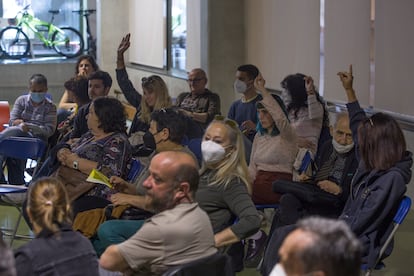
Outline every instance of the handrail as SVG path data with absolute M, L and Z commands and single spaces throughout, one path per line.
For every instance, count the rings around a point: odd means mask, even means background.
M 370 107 L 368 108 L 363 108 L 367 115 L 371 116 L 372 115 L 376 113 L 381 112 L 387 114 L 391 116 L 399 123 L 401 128 L 407 131 L 414 132 L 414 116 L 403 114 L 398 113 L 386 110 L 378 109 Z M 347 111 L 346 104 L 332 101 L 327 101 L 328 108 L 329 112 L 333 113 L 337 113 L 343 111 Z

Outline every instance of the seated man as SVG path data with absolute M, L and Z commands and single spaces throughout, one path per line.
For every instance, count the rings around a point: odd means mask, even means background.
M 150 174 L 147 163 L 141 161 L 141 172 L 133 183 L 129 183 L 121 178 L 113 175 L 110 180 L 119 192 L 111 196 L 111 202 L 116 205 L 132 205 L 134 209 L 128 208 L 126 213 L 139 214 L 137 220 L 132 217 L 128 220 L 111 220 L 107 221 L 100 226 L 98 232 L 98 236 L 93 239 L 93 243 L 98 255 L 102 254 L 106 247 L 112 244 L 123 242 L 130 237 L 141 227 L 144 222 L 141 216 L 143 212 L 139 209 L 146 209 L 146 199 L 145 195 L 147 191 L 143 184 L 144 181 Z M 188 148 L 181 144 L 185 130 L 185 124 L 182 119 L 183 115 L 171 108 L 153 111 L 151 115 L 150 127 L 144 138 L 149 137 L 144 140 L 152 140 L 156 148 L 154 153 L 150 155 L 149 160 L 157 153 L 168 151 L 180 151 L 188 153 L 196 159 Z
M 191 118 L 204 130 L 213 119 L 215 115 L 220 114 L 220 98 L 217 94 L 212 92 L 206 88 L 207 80 L 206 74 L 201 68 L 197 68 L 188 73 L 188 83 L 190 88 L 190 92 L 186 92 L 179 94 L 177 98 L 176 105 L 187 115 Z
M 269 276 L 286 275 L 309 275 L 332 276 L 356 276 L 360 275 L 361 258 L 361 247 L 359 241 L 352 232 L 347 224 L 341 221 L 315 217 L 312 217 L 299 221 L 297 228 L 285 238 L 278 252 L 280 260 L 273 269 Z M 277 259 L 277 254 L 274 256 L 265 256 L 267 257 Z
M 59 143 L 65 143 L 72 144 L 74 140 L 79 138 L 89 130 L 87 123 L 87 117 L 92 100 L 102 96 L 107 96 L 110 90 L 112 83 L 112 78 L 107 72 L 103 71 L 96 71 L 89 76 L 88 81 L 88 91 L 89 97 L 91 101 L 85 104 L 79 108 L 73 120 L 73 128 L 71 132 L 67 135 Z M 42 165 L 39 171 L 33 176 L 33 180 L 37 179 L 44 176 L 48 176 L 54 171 L 55 171 L 59 163 L 56 157 L 57 151 L 61 148 L 61 144 L 57 144 L 50 152 L 51 153 Z
M 88 77 L 88 92 L 90 100 L 92 101 L 96 98 L 102 96 L 107 96 L 109 92 L 112 85 L 112 79 L 108 72 L 102 71 L 97 71 L 93 73 Z M 87 116 L 89 112 L 90 102 L 80 107 L 74 119 L 74 125 L 73 130 L 70 135 L 70 139 L 74 139 L 79 138 L 88 131 L 87 120 Z
M 18 97 L 15 102 L 12 110 L 10 114 L 10 127 L 0 133 L 0 140 L 10 137 L 34 137 L 39 138 L 47 142 L 48 138 L 55 132 L 57 122 L 56 107 L 51 100 L 46 97 L 46 94 L 48 89 L 46 76 L 39 74 L 35 74 L 30 77 L 29 84 L 29 93 Z M 9 184 L 25 184 L 24 171 L 26 163 L 26 160 L 14 159 L 8 159 L 6 162 L 8 169 L 8 180 Z M 1 172 L 0 181 L 5 182 L 2 170 Z M 0 156 L 0 164 L 3 164 L 3 156 Z
M 301 193 L 290 192 L 283 194 L 280 200 L 279 214 L 275 218 L 272 224 L 272 230 L 276 227 L 284 225 L 294 224 L 300 218 L 310 215 L 317 215 L 335 218 L 339 216 L 349 195 L 350 185 L 358 164 L 356 159 L 352 133 L 349 126 L 349 117 L 347 113 L 339 113 L 336 117 L 336 121 L 331 130 L 332 140 L 325 143 L 320 150 L 321 153 L 316 161 L 317 171 L 315 177 L 311 178 L 301 175 L 302 180 L 309 183 L 298 184 L 294 183 L 299 189 L 303 188 L 303 193 L 307 192 L 315 194 L 315 201 L 308 202 L 300 196 Z M 326 201 L 321 200 L 322 196 L 327 196 L 332 200 Z M 315 185 L 320 189 L 315 189 Z
M 199 179 L 197 163 L 192 156 L 186 153 L 169 151 L 157 154 L 152 160 L 149 168 L 150 176 L 145 180 L 143 185 L 147 190 L 146 197 L 146 208 L 152 210 L 158 214 L 147 220 L 139 231 L 128 240 L 120 244 L 109 246 L 100 258 L 100 265 L 105 269 L 113 271 L 132 272 L 142 275 L 147 275 L 151 273 L 162 274 L 170 267 L 190 262 L 197 259 L 209 256 L 216 253 L 213 231 L 210 221 L 206 213 L 199 208 L 198 204 L 194 202 L 194 195 L 197 189 Z

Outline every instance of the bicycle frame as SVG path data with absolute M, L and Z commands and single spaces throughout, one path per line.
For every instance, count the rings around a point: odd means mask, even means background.
M 16 16 L 17 24 L 18 27 L 22 28 L 24 32 L 28 33 L 27 30 L 24 30 L 24 27 L 26 27 L 30 30 L 36 35 L 39 40 L 43 42 L 46 47 L 52 47 L 59 42 L 53 42 L 51 39 L 52 35 L 57 31 L 62 34 L 65 34 L 61 29 L 53 24 L 53 16 L 51 22 L 47 22 L 39 19 L 30 14 L 26 11 L 19 14 L 21 15 Z M 46 36 L 42 33 L 46 33 Z

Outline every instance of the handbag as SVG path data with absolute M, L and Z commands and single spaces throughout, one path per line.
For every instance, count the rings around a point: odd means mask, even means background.
M 73 169 L 65 166 L 60 165 L 56 171 L 52 175 L 63 183 L 67 191 L 70 201 L 74 201 L 82 195 L 86 193 L 93 188 L 97 184 L 90 182 L 86 181 L 88 175 L 85 174 L 78 170 Z
M 323 190 L 313 183 L 301 182 L 292 181 L 284 180 L 277 180 L 272 183 L 272 191 L 278 193 L 283 194 L 288 193 L 292 194 L 297 197 L 301 201 L 316 205 L 321 205 L 340 206 L 341 202 L 338 196 L 334 195 Z

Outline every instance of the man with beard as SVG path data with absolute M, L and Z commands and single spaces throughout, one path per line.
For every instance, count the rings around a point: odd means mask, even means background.
M 107 270 L 124 272 L 128 275 L 137 273 L 141 275 L 161 274 L 170 267 L 185 263 L 215 254 L 217 250 L 214 246 L 214 237 L 210 221 L 206 213 L 199 208 L 198 204 L 194 202 L 194 195 L 198 186 L 199 177 L 196 162 L 192 156 L 183 152 L 166 151 L 158 154 L 152 159 L 149 169 L 150 174 L 143 184 L 147 191 L 145 197 L 147 209 L 152 210 L 157 214 L 147 220 L 136 234 L 121 244 L 109 246 L 101 256 L 100 265 Z

